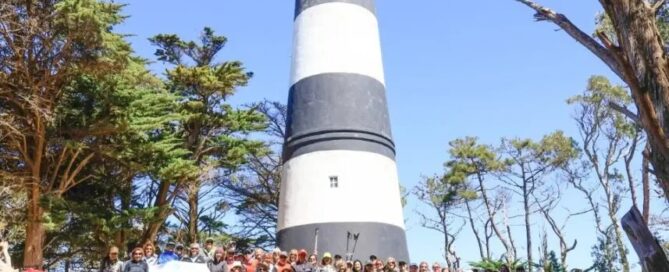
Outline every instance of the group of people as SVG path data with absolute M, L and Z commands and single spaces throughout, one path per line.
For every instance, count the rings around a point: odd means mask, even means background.
M 168 242 L 160 254 L 156 254 L 156 247 L 151 243 L 147 243 L 140 247 L 135 248 L 131 251 L 129 260 L 123 262 L 120 257 L 120 253 L 118 247 L 111 247 L 106 258 L 102 262 L 100 272 L 148 272 L 150 266 L 160 265 L 172 261 L 179 261 L 206 265 L 210 272 L 462 272 L 462 269 L 452 270 L 443 267 L 438 263 L 434 263 L 430 269 L 427 261 L 419 264 L 409 264 L 403 261 L 397 261 L 391 257 L 384 261 L 373 255 L 364 263 L 359 260 L 346 260 L 339 255 L 326 252 L 320 256 L 313 254 L 308 254 L 306 250 L 293 249 L 287 252 L 277 248 L 270 252 L 264 252 L 261 248 L 247 254 L 236 251 L 234 247 L 215 247 L 213 239 L 208 239 L 202 249 L 198 243 L 191 243 L 187 250 L 183 246 Z M 470 272 L 498 272 L 490 270 L 481 271 L 474 269 Z M 513 272 L 507 269 L 500 269 L 499 272 Z M 525 270 L 515 270 L 521 272 Z

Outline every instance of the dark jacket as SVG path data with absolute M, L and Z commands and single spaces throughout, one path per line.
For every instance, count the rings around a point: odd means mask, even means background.
M 228 272 L 228 268 L 227 263 L 223 260 L 215 264 L 213 261 L 211 261 L 207 264 L 210 271 L 211 272 Z
M 133 262 L 132 260 L 126 262 L 123 266 L 123 272 L 148 272 L 148 264 L 144 261 L 137 262 Z
M 199 255 L 194 258 L 188 257 L 184 257 L 180 260 L 184 262 L 197 263 L 201 263 L 206 264 L 207 262 L 207 258 L 201 255 Z

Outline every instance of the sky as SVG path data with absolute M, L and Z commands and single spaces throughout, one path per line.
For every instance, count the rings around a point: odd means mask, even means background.
M 607 75 L 619 83 L 611 71 L 589 52 L 553 25 L 545 22 L 534 22 L 532 10 L 513 0 L 456 1 L 452 0 L 378 0 L 377 15 L 380 27 L 388 101 L 393 135 L 397 149 L 397 163 L 401 183 L 410 190 L 423 176 L 443 172 L 443 162 L 448 159 L 448 142 L 458 137 L 477 136 L 482 143 L 497 144 L 501 137 L 519 137 L 536 139 L 558 129 L 574 137 L 578 136 L 572 117 L 573 109 L 565 103 L 566 99 L 583 91 L 590 75 Z M 116 30 L 127 35 L 138 55 L 153 60 L 154 50 L 146 38 L 161 33 L 175 33 L 187 40 L 196 38 L 204 26 L 211 26 L 217 33 L 228 37 L 228 43 L 218 56 L 222 60 L 241 60 L 254 75 L 253 79 L 232 98 L 233 103 L 240 104 L 268 99 L 286 103 L 289 86 L 294 0 L 124 0 L 128 5 L 124 11 L 130 17 Z M 412 260 L 443 261 L 440 233 L 422 228 L 415 210 L 430 211 L 411 197 L 405 211 L 408 244 Z M 590 248 L 595 242 L 592 216 L 586 215 L 572 219 L 566 229 L 567 235 L 580 243 L 567 260 L 573 267 L 588 267 L 591 263 Z M 539 0 L 543 4 L 567 15 L 577 25 L 589 33 L 594 29 L 595 17 L 601 8 L 595 0 Z M 465 262 L 478 259 L 478 251 L 469 229 L 464 229 L 456 242 L 456 248 Z M 566 194 L 566 198 L 574 206 L 585 205 L 578 194 Z M 519 225 L 514 230 L 517 243 L 523 243 Z M 164 68 L 159 62 L 150 67 L 159 74 Z M 533 225 L 536 234 L 545 228 L 540 222 Z M 637 259 L 630 247 L 630 262 L 636 263 Z M 551 241 L 552 248 L 559 248 Z

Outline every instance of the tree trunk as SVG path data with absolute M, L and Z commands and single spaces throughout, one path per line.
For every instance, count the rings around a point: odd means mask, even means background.
M 465 204 L 467 209 L 469 222 L 472 230 L 477 241 L 480 257 L 481 259 L 485 259 L 487 257 L 484 253 L 484 251 L 481 239 L 478 231 L 474 222 L 469 201 L 470 200 L 465 200 Z
M 148 242 L 154 242 L 160 229 L 164 223 L 171 211 L 169 200 L 169 190 L 171 183 L 164 180 L 160 182 L 159 191 L 156 198 L 154 206 L 158 208 L 158 213 L 150 220 L 141 240 L 141 244 Z
M 196 243 L 198 240 L 198 224 L 199 216 L 198 212 L 199 196 L 199 187 L 197 183 L 193 184 L 189 190 L 188 197 L 189 212 L 188 214 L 189 218 L 188 223 L 188 235 L 189 243 Z
M 45 238 L 45 229 L 42 221 L 43 211 L 42 207 L 39 206 L 39 196 L 40 198 L 39 188 L 35 191 L 31 192 L 30 196 L 30 200 L 28 204 L 28 214 L 26 230 L 26 238 L 24 252 L 23 268 L 33 267 L 41 269 L 43 262 L 43 245 Z
M 523 185 L 524 195 L 523 203 L 524 205 L 524 217 L 526 234 L 527 260 L 529 264 L 533 263 L 532 253 L 533 249 L 532 246 L 532 242 L 530 222 L 530 215 L 529 198 L 527 191 L 526 193 L 527 188 L 527 184 L 525 181 Z M 532 267 L 530 264 L 528 267 L 528 272 L 532 272 Z
M 629 212 L 622 217 L 622 225 L 629 238 L 632 245 L 639 257 L 643 271 L 653 272 L 656 271 L 669 271 L 669 262 L 665 253 L 655 237 L 651 233 L 646 224 L 644 223 L 640 213 L 637 208 L 633 206 Z

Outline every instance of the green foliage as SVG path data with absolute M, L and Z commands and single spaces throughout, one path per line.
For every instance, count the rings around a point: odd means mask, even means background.
M 512 271 L 518 268 L 523 268 L 528 267 L 526 263 L 520 260 L 515 260 L 513 263 L 509 264 L 503 259 L 496 260 L 488 259 L 484 259 L 476 262 L 468 262 L 472 269 L 473 268 L 484 270 L 488 269 L 494 271 L 498 271 L 504 267 L 508 267 Z

